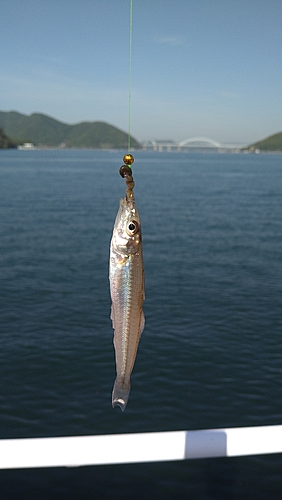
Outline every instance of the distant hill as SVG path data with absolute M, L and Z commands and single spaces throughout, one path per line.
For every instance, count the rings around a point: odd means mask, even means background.
M 0 126 L 0 149 L 16 148 L 17 147 L 17 143 L 14 140 L 7 136 L 3 129 Z
M 250 145 L 247 149 L 258 149 L 262 151 L 282 151 L 282 132 L 275 134 L 268 137 L 267 138 Z
M 115 127 L 104 122 L 84 122 L 73 125 L 65 124 L 46 115 L 38 113 L 31 114 L 30 116 L 19 113 L 15 111 L 7 112 L 0 111 L 0 125 L 6 132 L 9 135 L 19 142 L 31 142 L 38 146 L 50 146 L 57 147 L 64 143 L 66 147 L 107 149 L 114 148 L 126 149 L 127 145 L 127 133 Z M 137 148 L 140 146 L 137 140 L 131 137 L 131 143 L 132 147 Z

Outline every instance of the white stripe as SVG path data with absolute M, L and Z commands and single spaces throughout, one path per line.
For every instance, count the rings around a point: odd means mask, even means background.
M 71 437 L 15 439 L 0 440 L 0 469 L 48 467 L 96 465 L 160 461 L 215 457 L 278 453 L 282 453 L 282 425 L 273 426 L 189 431 L 182 431 L 151 433 Z

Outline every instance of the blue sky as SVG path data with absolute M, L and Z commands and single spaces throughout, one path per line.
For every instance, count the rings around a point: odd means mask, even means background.
M 282 130 L 282 0 L 133 0 L 133 42 L 132 65 L 131 132 L 139 141 L 154 138 L 180 141 L 193 136 L 205 136 L 223 143 L 250 143 Z M 0 111 L 16 110 L 25 114 L 41 112 L 67 123 L 77 123 L 83 121 L 105 121 L 127 131 L 128 125 L 129 16 L 130 0 L 10 0 L 0 0 Z

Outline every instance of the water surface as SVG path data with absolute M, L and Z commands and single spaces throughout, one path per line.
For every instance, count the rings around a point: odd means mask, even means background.
M 16 438 L 212 428 L 282 424 L 281 357 L 282 258 L 281 235 L 282 156 L 265 154 L 167 153 L 136 152 L 134 166 L 135 194 L 142 222 L 146 280 L 145 325 L 132 378 L 132 389 L 126 412 L 111 408 L 111 392 L 115 374 L 108 279 L 109 241 L 120 198 L 124 196 L 125 185 L 118 173 L 123 151 L 0 151 L 0 264 L 1 274 L 0 301 L 1 306 L 0 329 L 0 438 Z M 198 460 L 171 463 L 25 471 L 0 471 L 0 491 L 5 499 L 25 498 L 80 498 L 249 499 L 282 498 L 282 455 L 256 457 Z

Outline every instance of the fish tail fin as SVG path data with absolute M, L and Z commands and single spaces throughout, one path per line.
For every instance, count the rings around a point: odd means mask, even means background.
M 128 401 L 130 390 L 130 382 L 126 385 L 123 384 L 116 379 L 114 385 L 112 395 L 112 406 L 113 408 L 117 406 L 119 406 L 123 412 L 125 409 Z

